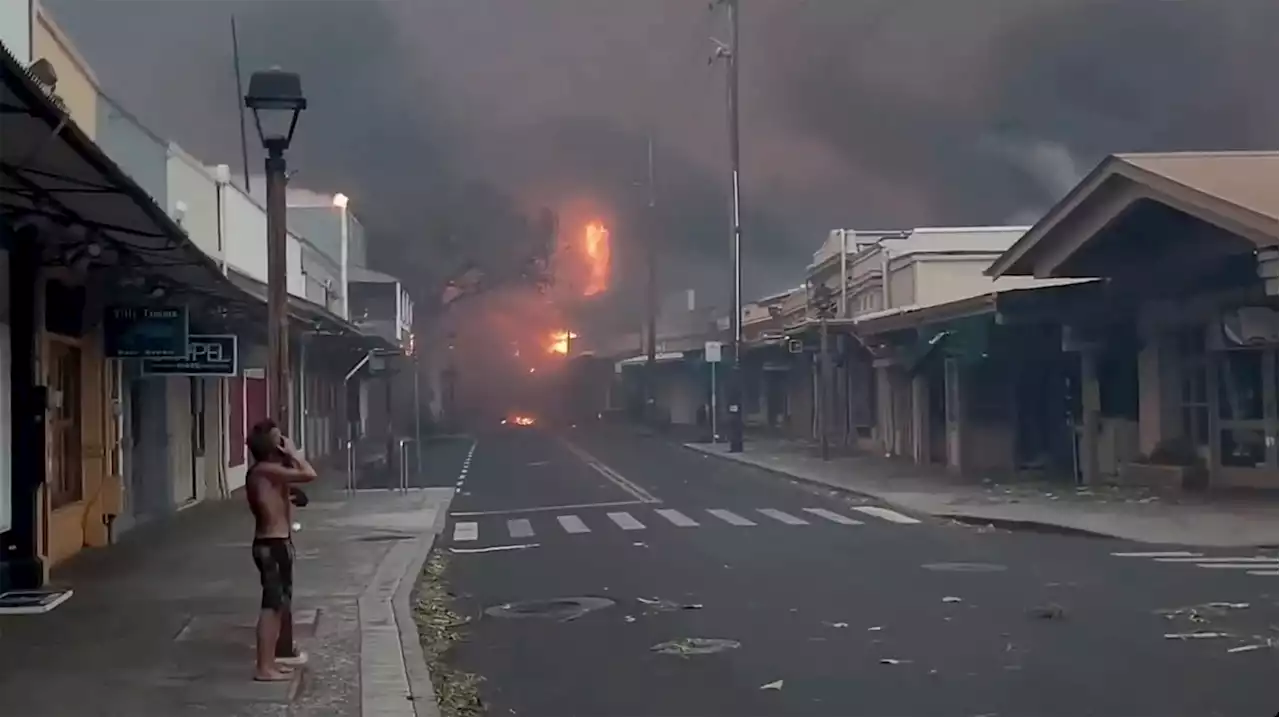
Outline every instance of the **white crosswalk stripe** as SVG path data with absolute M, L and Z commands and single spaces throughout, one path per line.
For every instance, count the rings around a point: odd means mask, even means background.
M 593 529 L 585 521 L 593 519 L 592 515 L 566 513 L 554 515 L 555 527 L 550 527 L 549 514 L 493 519 L 491 523 L 480 520 L 460 520 L 453 525 L 453 542 L 479 542 L 482 529 L 488 536 L 490 531 L 503 535 L 501 539 L 528 540 L 535 537 L 542 522 L 543 530 L 573 535 L 593 533 Z M 644 516 L 650 511 L 662 520 L 656 525 L 669 525 L 679 528 L 693 528 L 722 526 L 755 527 L 761 523 L 732 510 L 719 508 L 705 509 L 705 513 L 716 520 L 701 520 L 677 509 L 634 506 L 631 512 L 617 511 L 604 513 L 609 525 L 625 531 L 647 530 Z M 865 521 L 825 508 L 805 508 L 789 511 L 772 508 L 760 508 L 752 511 L 767 519 L 766 523 L 779 523 L 789 526 L 808 526 L 816 522 L 850 526 L 866 525 Z M 1252 557 L 1212 559 L 1202 558 L 1197 554 L 1159 553 L 1159 555 L 1178 555 L 1190 562 L 1206 562 L 1217 561 L 1221 568 L 1268 570 L 1276 568 L 1274 559 Z M 866 506 L 853 506 L 852 509 L 890 523 L 906 524 L 920 522 L 889 509 L 873 509 Z M 563 506 L 560 511 L 591 506 Z M 598 522 L 595 531 L 602 531 L 602 526 Z
M 656 509 L 654 512 L 678 527 L 696 527 L 700 524 L 679 511 L 672 509 Z
M 729 524 L 737 526 L 753 526 L 757 524 L 745 518 L 730 511 L 722 509 L 709 509 L 707 512 Z
M 609 519 L 624 530 L 641 530 L 645 528 L 643 524 L 629 513 L 625 512 L 611 512 L 606 514 Z
M 921 522 L 917 519 L 910 517 L 898 512 L 885 508 L 873 506 L 851 506 L 852 509 L 858 512 L 895 523 L 902 524 L 917 524 Z
M 1116 557 L 1149 558 L 1164 558 L 1187 557 L 1201 557 L 1201 553 L 1182 551 L 1157 551 L 1155 552 L 1118 552 L 1110 554 Z
M 766 516 L 788 525 L 808 525 L 807 521 L 779 510 L 765 508 L 767 509 L 759 509 L 758 512 Z
M 478 537 L 478 523 L 474 522 L 459 522 L 455 524 L 453 539 L 456 542 L 476 541 Z
M 1274 558 L 1252 556 L 1254 557 L 1179 557 L 1173 558 L 1167 557 L 1155 558 L 1155 562 L 1191 563 L 1276 563 L 1278 559 Z
M 862 525 L 863 522 L 848 517 L 823 508 L 805 508 L 805 512 L 809 513 L 833 522 L 844 525 Z
M 1217 570 L 1244 571 L 1247 575 L 1257 576 L 1274 577 L 1280 574 L 1280 563 L 1276 556 L 1261 555 L 1209 556 L 1197 552 L 1183 551 L 1147 551 L 1143 552 L 1119 552 L 1111 553 L 1113 557 L 1147 559 L 1153 562 L 1174 565 L 1180 564 L 1189 565 L 1202 569 Z
M 563 515 L 557 517 L 557 521 L 567 533 L 573 534 L 577 534 L 590 532 L 590 528 L 576 515 Z

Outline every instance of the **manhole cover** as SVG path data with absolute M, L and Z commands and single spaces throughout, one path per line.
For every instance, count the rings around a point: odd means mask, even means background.
M 556 619 L 567 621 L 576 619 L 590 612 L 602 609 L 616 604 L 613 600 L 601 597 L 573 597 L 508 603 L 487 608 L 484 613 L 492 617 L 511 618 L 533 618 Z
M 716 638 L 684 638 L 653 645 L 651 651 L 663 654 L 683 656 L 712 654 L 739 648 L 741 643 L 735 640 Z
M 952 572 L 999 572 L 1007 570 L 1006 566 L 997 564 L 983 563 L 946 562 L 921 565 L 924 569 L 933 571 Z

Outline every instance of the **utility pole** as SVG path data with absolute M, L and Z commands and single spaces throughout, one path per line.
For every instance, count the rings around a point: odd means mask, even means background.
M 824 284 L 819 284 L 811 291 L 810 302 L 819 320 L 820 343 L 818 389 L 816 408 L 821 457 L 823 461 L 829 461 L 830 385 L 833 369 L 829 341 L 829 330 L 828 321 L 835 313 L 835 302 L 831 290 Z
M 728 46 L 720 45 L 714 58 L 726 60 L 727 66 L 727 90 L 731 175 L 732 219 L 731 259 L 732 273 L 730 312 L 730 339 L 731 349 L 727 377 L 727 399 L 729 451 L 733 453 L 743 452 L 743 420 L 741 407 L 743 388 L 741 359 L 742 339 L 741 315 L 742 307 L 741 256 L 742 227 L 741 222 L 739 102 L 739 0 L 717 0 L 726 7 L 730 32 Z
M 646 346 L 646 362 L 644 382 L 644 416 L 650 420 L 656 420 L 655 412 L 656 404 L 655 392 L 656 376 L 658 295 L 657 280 L 657 254 L 656 250 L 657 236 L 654 146 L 652 135 L 647 140 L 647 189 L 648 193 L 647 216 L 646 258 L 647 266 L 646 297 L 646 329 L 649 337 Z
M 287 271 L 286 164 L 282 150 L 268 152 L 265 167 L 266 179 L 267 239 L 268 316 L 269 320 L 268 343 L 268 379 L 267 383 L 269 416 L 276 421 L 282 431 L 290 433 L 289 390 L 290 382 Z

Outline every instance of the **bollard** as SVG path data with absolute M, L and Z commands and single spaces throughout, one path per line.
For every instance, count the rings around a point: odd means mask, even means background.
M 407 449 L 408 439 L 399 439 L 400 485 L 401 492 L 407 493 L 409 486 L 407 459 Z
M 354 475 L 355 469 L 355 461 L 353 445 L 352 441 L 348 440 L 346 444 L 347 472 L 346 481 L 346 489 L 348 493 L 353 492 L 355 488 L 355 479 Z

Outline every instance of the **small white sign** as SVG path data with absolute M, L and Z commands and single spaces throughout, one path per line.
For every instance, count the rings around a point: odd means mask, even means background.
M 709 363 L 719 363 L 722 359 L 722 344 L 717 341 L 707 341 L 705 344 L 705 361 Z

